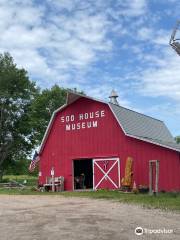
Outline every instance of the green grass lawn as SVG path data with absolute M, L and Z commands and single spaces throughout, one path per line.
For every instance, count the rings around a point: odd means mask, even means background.
M 113 200 L 124 203 L 133 204 L 137 204 L 147 208 L 157 208 L 165 210 L 173 210 L 180 211 L 180 193 L 160 193 L 156 196 L 151 196 L 147 194 L 141 194 L 125 193 L 118 191 L 113 191 L 101 190 L 97 191 L 67 192 L 69 191 L 63 192 L 54 192 L 56 193 L 48 192 L 39 192 L 34 190 L 36 189 L 32 187 L 36 185 L 37 181 L 37 177 L 25 176 L 21 176 L 23 175 L 19 176 L 5 176 L 4 180 L 5 179 L 12 179 L 22 183 L 25 178 L 27 181 L 27 187 L 24 189 L 6 189 L 0 188 L 0 194 L 10 194 L 15 195 L 19 194 L 28 195 L 56 195 L 68 197 L 85 197 L 97 199 L 106 199 Z
M 27 182 L 27 184 L 25 185 L 29 186 L 33 186 L 37 185 L 37 178 L 36 176 L 24 175 L 7 175 L 3 176 L 3 182 L 15 181 L 21 183 L 22 185 L 25 179 Z

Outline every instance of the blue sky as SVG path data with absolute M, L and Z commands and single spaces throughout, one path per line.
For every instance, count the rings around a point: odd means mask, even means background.
M 56 83 L 60 86 L 82 90 L 88 95 L 108 101 L 109 94 L 113 88 L 119 93 L 119 103 L 123 106 L 130 108 L 162 120 L 166 123 L 174 136 L 180 135 L 180 57 L 172 50 L 168 44 L 172 30 L 180 16 L 180 0 L 174 0 L 83 0 L 35 0 L 0 0 L 0 52 L 9 51 L 19 67 L 24 67 L 28 72 L 31 80 L 35 81 L 41 88 L 49 88 Z

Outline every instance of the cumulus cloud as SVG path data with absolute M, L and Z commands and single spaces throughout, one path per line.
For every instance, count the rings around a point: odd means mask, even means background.
M 23 66 L 29 71 L 30 75 L 42 81 L 43 78 L 49 78 L 53 82 L 58 81 L 60 75 L 65 80 L 66 77 L 76 78 L 75 73 L 79 74 L 79 72 L 87 70 L 103 56 L 111 51 L 113 47 L 113 43 L 109 34 L 112 32 L 112 28 L 117 29 L 120 23 L 115 26 L 110 17 L 126 15 L 133 17 L 143 14 L 146 8 L 146 2 L 142 0 L 128 1 L 130 0 L 120 1 L 114 1 L 115 5 L 108 1 L 96 0 L 98 1 L 60 0 L 62 1 L 47 0 L 40 4 L 33 0 L 20 0 L 10 1 L 0 0 L 0 28 L 1 34 L 0 41 L 1 51 L 9 51 L 14 57 L 19 66 Z M 41 82 L 42 87 L 45 84 Z M 51 76 L 49 73 L 51 68 Z
M 147 1 L 145 0 L 133 0 L 135 1 L 128 0 L 124 0 L 126 1 L 121 1 L 120 5 L 121 5 L 125 8 L 122 10 L 120 10 L 121 14 L 123 14 L 129 16 L 137 16 L 141 15 L 145 13 L 147 9 Z
M 72 14 L 61 11 L 66 8 L 70 12 L 76 4 L 72 1 L 60 1 L 57 5 L 57 1 L 48 1 L 42 6 L 37 5 L 34 1 L 19 1 L 9 2 L 11 1 L 0 1 L 0 28 L 1 32 L 0 45 L 2 51 L 9 51 L 14 57 L 17 63 L 27 68 L 31 75 L 42 80 L 45 76 L 53 81 L 57 81 L 58 76 L 69 76 L 69 72 L 73 70 L 79 71 L 88 67 L 99 59 L 98 52 L 110 52 L 112 45 L 111 40 L 106 37 L 108 29 L 108 21 L 104 15 L 102 14 L 89 15 L 89 12 L 77 11 L 76 8 Z M 53 12 L 52 5 L 56 5 L 58 7 Z M 42 81 L 41 83 L 42 87 L 44 85 Z M 51 68 L 51 76 L 49 73 Z
M 159 29 L 157 30 L 145 27 L 138 30 L 137 38 L 144 42 L 150 46 L 151 44 L 152 48 L 151 51 L 140 53 L 143 60 L 147 67 L 143 67 L 139 73 L 136 77 L 138 82 L 137 86 L 141 94 L 146 95 L 157 97 L 157 96 L 161 96 L 168 97 L 175 100 L 180 100 L 180 70 L 179 65 L 180 61 L 179 57 L 171 47 L 170 49 L 169 42 L 171 31 Z
M 176 65 L 172 65 L 166 68 L 153 69 L 145 71 L 142 74 L 142 79 L 141 84 L 142 82 L 142 87 L 141 92 L 142 92 L 151 96 L 164 96 L 179 100 L 180 100 L 180 71 L 177 67 Z

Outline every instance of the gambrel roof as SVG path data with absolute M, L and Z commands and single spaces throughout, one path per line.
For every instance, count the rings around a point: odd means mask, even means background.
M 119 123 L 125 134 L 132 137 L 137 138 L 141 140 L 146 141 L 169 148 L 170 148 L 174 150 L 180 151 L 180 145 L 176 143 L 173 137 L 168 129 L 164 123 L 164 122 L 159 120 L 140 113 L 134 111 L 115 104 L 109 103 L 111 109 Z
M 61 107 L 54 112 L 52 116 L 44 136 L 40 148 L 39 153 L 43 152 L 42 151 L 51 128 L 55 117 L 57 113 L 80 98 L 84 97 L 96 101 L 101 102 L 108 105 L 115 117 L 123 131 L 125 135 L 133 138 L 137 139 L 170 149 L 176 151 L 180 152 L 180 144 L 176 144 L 175 140 L 166 126 L 163 121 L 162 121 L 134 111 L 112 103 L 109 103 L 99 100 L 74 92 L 68 92 L 67 97 L 66 104 Z

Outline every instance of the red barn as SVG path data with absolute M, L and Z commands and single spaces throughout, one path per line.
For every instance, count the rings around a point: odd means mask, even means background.
M 133 180 L 137 185 L 145 185 L 150 186 L 154 191 L 156 186 L 156 190 L 161 191 L 180 191 L 180 145 L 176 144 L 165 124 L 161 121 L 118 105 L 116 99 L 117 95 L 112 95 L 110 104 L 105 102 L 72 92 L 67 95 L 67 103 L 54 112 L 47 129 L 42 142 L 39 153 L 40 157 L 39 183 L 44 185 L 48 176 L 50 178 L 52 167 L 54 170 L 55 177 L 63 176 L 65 181 L 65 190 L 72 190 L 80 188 L 93 188 L 94 190 L 102 188 L 117 189 L 121 188 L 121 181 L 125 171 L 126 159 L 130 156 L 133 160 Z

